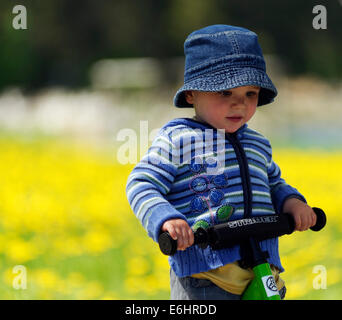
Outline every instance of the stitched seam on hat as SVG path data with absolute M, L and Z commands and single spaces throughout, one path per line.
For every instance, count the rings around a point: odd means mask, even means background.
M 227 36 L 228 40 L 231 42 L 232 46 L 234 49 L 235 54 L 239 54 L 240 53 L 240 49 L 236 38 L 234 33 L 233 35 L 232 33 L 232 36 L 230 37 Z
M 259 60 L 263 63 L 265 63 L 264 59 L 261 56 L 249 54 L 240 54 L 242 53 L 238 54 L 228 55 L 215 59 L 212 59 L 203 63 L 195 65 L 194 67 L 189 68 L 185 70 L 185 73 L 188 73 L 196 70 L 208 65 L 209 66 L 210 64 L 214 64 L 221 61 L 225 59 L 232 59 L 242 57 L 246 58 L 250 58 Z
M 212 34 L 198 34 L 191 36 L 190 36 L 186 39 L 185 43 L 191 40 L 193 40 L 204 37 L 217 37 L 223 35 L 238 34 L 254 36 L 257 36 L 256 33 L 255 33 L 251 31 L 231 30 L 232 31 L 224 31 Z
M 267 83 L 269 81 L 265 75 L 263 70 L 260 70 L 262 74 L 256 75 L 252 72 L 245 71 L 245 74 L 253 77 L 257 76 L 261 77 L 258 79 L 258 83 L 260 79 L 263 83 L 265 79 Z M 207 76 L 205 75 L 212 72 L 206 72 L 208 73 L 204 73 L 193 78 L 188 79 L 184 85 L 186 86 L 187 83 L 191 82 L 203 77 L 203 76 Z M 221 68 L 217 70 L 215 70 L 215 73 L 224 70 L 228 69 L 226 68 Z M 257 68 L 252 68 L 255 69 L 259 69 Z M 266 87 L 266 82 L 265 85 Z M 268 88 L 268 85 L 267 86 Z
M 196 73 L 196 75 L 190 76 L 186 76 L 185 74 L 185 78 L 187 78 L 187 80 L 191 80 L 202 77 L 203 75 L 212 74 L 218 73 L 223 70 L 230 70 L 244 68 L 248 68 L 257 69 L 261 71 L 261 72 L 265 72 L 264 69 L 252 64 L 247 63 L 245 62 L 246 63 L 241 63 L 238 67 L 233 65 L 225 65 L 219 68 L 205 68 L 201 71 Z
M 211 73 L 219 73 L 220 71 L 230 69 L 226 66 L 221 68 L 213 70 L 208 70 L 207 72 L 203 72 L 199 74 L 194 77 L 189 77 L 187 80 L 187 82 L 195 80 L 204 76 Z M 246 64 L 247 65 L 242 65 L 239 67 L 251 67 L 251 68 L 260 70 L 263 74 L 264 72 L 264 70 L 255 66 L 251 66 Z

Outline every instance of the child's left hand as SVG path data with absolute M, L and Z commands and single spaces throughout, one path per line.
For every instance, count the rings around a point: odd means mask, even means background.
M 304 202 L 296 198 L 291 198 L 287 200 L 286 200 L 283 207 L 283 212 L 288 213 L 292 215 L 295 221 L 295 230 L 300 231 L 304 231 L 308 229 L 316 224 L 316 215 L 312 208 L 309 206 Z

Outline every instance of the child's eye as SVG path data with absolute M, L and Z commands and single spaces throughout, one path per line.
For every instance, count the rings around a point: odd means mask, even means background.
M 255 91 L 250 91 L 245 94 L 249 97 L 254 97 L 258 95 L 259 94 Z
M 220 91 L 216 93 L 220 94 L 221 96 L 228 97 L 226 96 L 231 96 L 232 92 L 231 94 L 231 91 Z

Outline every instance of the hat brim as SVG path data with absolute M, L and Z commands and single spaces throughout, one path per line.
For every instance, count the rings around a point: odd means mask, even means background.
M 241 68 L 232 68 L 221 70 L 207 74 L 201 76 L 186 82 L 176 93 L 174 97 L 174 106 L 181 108 L 189 108 L 194 106 L 191 104 L 187 103 L 185 96 L 185 91 L 192 90 L 211 92 L 223 91 L 242 86 L 246 86 L 250 85 L 259 86 L 261 89 L 259 93 L 258 106 L 266 105 L 274 101 L 278 91 L 266 73 L 262 70 L 254 68 L 243 67 Z

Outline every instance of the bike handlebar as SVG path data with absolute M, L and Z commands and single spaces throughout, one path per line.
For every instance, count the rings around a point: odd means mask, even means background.
M 292 215 L 286 213 L 280 214 L 258 216 L 231 221 L 213 226 L 206 229 L 198 228 L 194 233 L 194 245 L 197 245 L 202 248 L 206 248 L 209 244 L 214 250 L 233 247 L 251 237 L 252 237 L 259 241 L 281 236 L 285 234 L 292 234 L 295 228 L 295 223 Z M 172 239 L 172 238 L 168 232 L 164 232 L 159 235 L 158 241 L 161 252 L 167 255 L 174 255 L 177 251 L 177 240 Z M 326 216 L 323 210 L 319 208 L 313 207 L 313 209 L 317 217 L 316 224 L 309 229 L 315 231 L 319 231 L 326 225 Z

